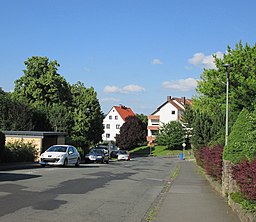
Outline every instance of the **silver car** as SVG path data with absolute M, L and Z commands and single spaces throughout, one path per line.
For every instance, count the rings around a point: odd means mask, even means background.
M 51 165 L 56 166 L 66 166 L 70 165 L 79 166 L 80 162 L 80 155 L 76 148 L 74 146 L 68 145 L 54 145 L 49 148 L 43 153 L 41 154 L 39 164 L 40 162 L 41 166 Z

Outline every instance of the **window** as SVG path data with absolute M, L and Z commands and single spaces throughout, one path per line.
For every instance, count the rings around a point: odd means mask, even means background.
M 116 129 L 120 129 L 120 124 L 117 124 L 116 127 Z
M 105 129 L 105 124 L 103 124 L 103 128 Z
M 68 154 L 73 154 L 74 152 L 74 151 L 73 147 L 69 147 L 68 152 Z
M 109 119 L 112 120 L 112 116 L 109 116 Z
M 170 113 L 175 114 L 175 110 L 174 110 Z
M 118 120 L 118 116 L 115 116 L 115 120 Z
M 106 124 L 106 129 L 110 129 L 110 124 Z
M 110 138 L 110 134 L 107 133 L 106 136 L 106 138 Z

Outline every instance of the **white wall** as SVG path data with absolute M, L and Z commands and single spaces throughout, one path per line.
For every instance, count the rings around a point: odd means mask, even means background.
M 105 141 L 115 141 L 116 134 L 119 134 L 120 130 L 121 129 L 116 129 L 116 125 L 120 125 L 120 128 L 123 125 L 124 121 L 114 107 L 109 111 L 109 112 L 104 119 L 103 123 L 104 125 L 104 132 L 102 136 L 102 140 Z M 107 124 L 110 124 L 110 129 L 107 129 Z M 110 134 L 110 136 L 111 137 L 107 138 L 106 134 Z M 110 115 L 112 118 L 111 120 L 109 117 Z M 117 120 L 116 118 L 117 115 Z
M 178 120 L 178 109 L 171 104 L 172 103 L 168 103 L 160 109 L 155 115 L 159 115 L 160 117 L 160 126 L 161 126 L 163 122 L 165 124 L 171 121 L 175 121 Z M 172 111 L 176 112 L 174 113 L 176 114 L 172 114 Z

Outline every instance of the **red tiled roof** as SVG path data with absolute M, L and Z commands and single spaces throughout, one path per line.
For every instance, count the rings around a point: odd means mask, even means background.
M 123 106 L 114 106 L 114 107 L 124 121 L 125 121 L 125 119 L 129 116 L 135 116 L 135 113 L 131 110 L 133 109 Z

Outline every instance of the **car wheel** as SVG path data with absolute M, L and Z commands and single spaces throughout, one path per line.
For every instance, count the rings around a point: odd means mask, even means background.
M 107 159 L 106 164 L 109 164 L 109 160 L 108 161 Z
M 80 165 L 80 161 L 78 157 L 76 164 L 74 165 L 77 167 L 81 166 Z
M 66 159 L 65 159 L 63 165 L 65 168 L 68 164 L 68 160 Z
M 45 164 L 41 164 L 41 167 L 45 167 L 47 165 Z

